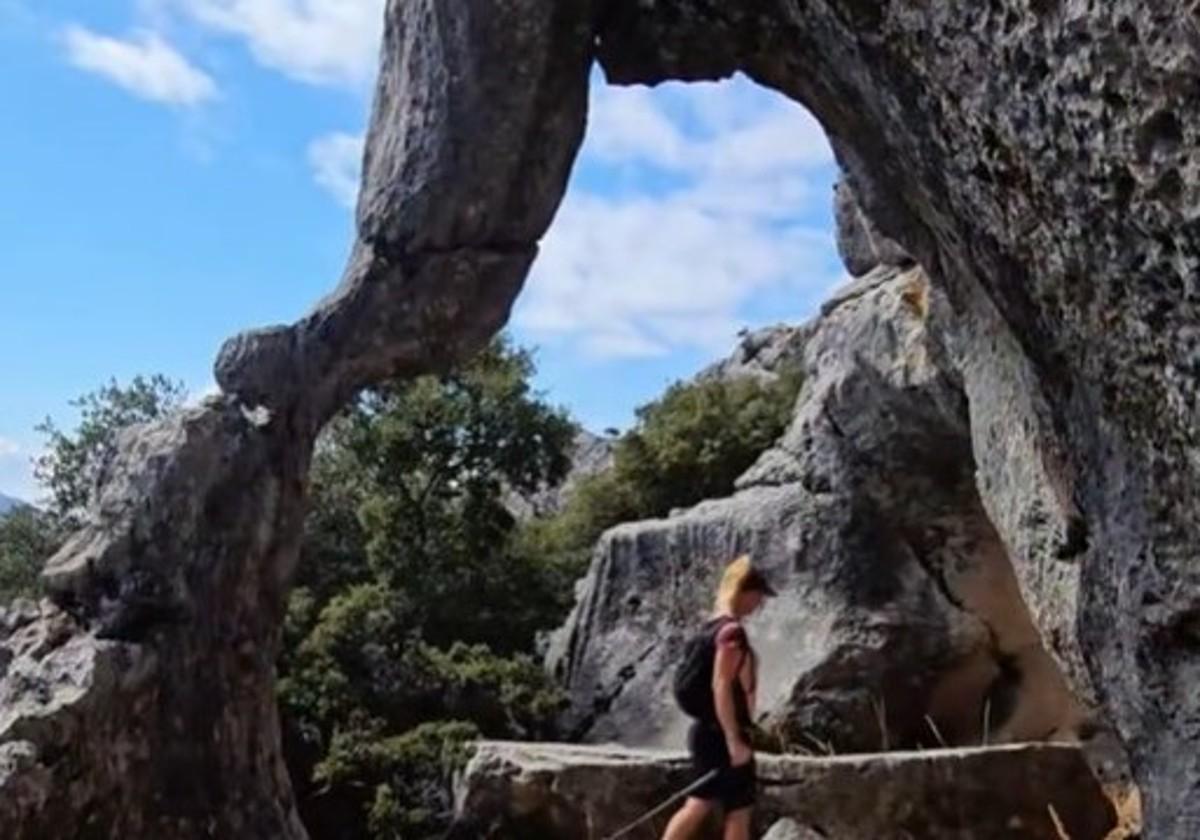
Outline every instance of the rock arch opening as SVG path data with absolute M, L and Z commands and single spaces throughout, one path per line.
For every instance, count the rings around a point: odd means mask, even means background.
M 583 132 L 589 67 L 597 59 L 615 83 L 722 77 L 738 70 L 806 105 L 824 125 L 868 215 L 933 275 L 964 328 L 964 376 L 984 506 L 1015 558 L 1033 615 L 1079 693 L 1102 704 L 1131 750 L 1135 775 L 1146 794 L 1149 835 L 1184 840 L 1200 831 L 1196 617 L 1200 612 L 1194 527 L 1200 471 L 1195 431 L 1197 323 L 1196 128 L 1191 122 L 1195 31 L 1187 15 L 1149 15 L 1131 0 L 1107 3 L 867 4 L 851 0 L 714 4 L 705 0 L 490 1 L 392 0 L 352 257 L 340 288 L 299 323 L 240 336 L 223 347 L 216 375 L 225 395 L 126 440 L 94 519 L 50 565 L 51 598 L 34 614 L 6 617 L 0 672 L 0 826 L 13 838 L 60 837 L 68 824 L 126 837 L 303 836 L 280 759 L 270 672 L 282 596 L 296 553 L 308 456 L 317 428 L 347 397 L 372 381 L 433 368 L 483 342 L 503 324 L 560 198 Z

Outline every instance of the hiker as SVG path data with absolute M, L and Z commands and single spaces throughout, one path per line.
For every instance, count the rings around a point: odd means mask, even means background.
M 723 840 L 750 840 L 752 808 L 756 797 L 755 761 L 749 741 L 756 699 L 757 659 L 741 621 L 752 614 L 766 598 L 776 594 L 762 574 L 753 568 L 749 556 L 740 556 L 724 572 L 717 595 L 714 615 L 688 643 L 675 676 L 675 695 L 680 707 L 694 719 L 688 735 L 688 746 L 697 778 L 716 771 L 714 777 L 695 789 L 667 826 L 662 840 L 688 840 L 698 835 L 714 808 L 720 807 L 724 820 Z

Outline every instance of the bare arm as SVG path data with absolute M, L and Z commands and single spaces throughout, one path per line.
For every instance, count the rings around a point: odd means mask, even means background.
M 756 716 L 757 706 L 757 663 L 755 655 L 751 653 L 744 658 L 744 662 L 739 675 L 741 686 L 745 693 L 748 709 L 752 719 Z
M 747 657 L 747 650 L 743 631 L 737 625 L 731 624 L 723 628 L 718 635 L 713 673 L 713 690 L 716 715 L 725 736 L 733 767 L 750 762 L 751 754 L 738 725 L 734 692 L 743 690 L 740 673 Z

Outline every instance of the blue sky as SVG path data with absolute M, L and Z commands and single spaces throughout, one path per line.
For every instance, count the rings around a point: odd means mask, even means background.
M 337 280 L 350 240 L 361 136 L 370 100 L 384 0 L 0 0 L 0 94 L 8 112 L 0 149 L 0 492 L 36 499 L 28 462 L 41 443 L 32 427 L 45 416 L 70 424 L 69 400 L 109 379 L 159 371 L 182 380 L 196 396 L 212 387 L 211 361 L 222 339 L 244 327 L 295 319 Z M 835 167 L 819 127 L 801 108 L 744 82 L 628 89 L 606 88 L 597 76 L 586 143 L 566 198 L 515 312 L 511 330 L 519 342 L 538 348 L 539 386 L 593 429 L 628 425 L 634 408 L 728 350 L 739 328 L 806 318 L 843 274 L 832 241 L 830 199 Z

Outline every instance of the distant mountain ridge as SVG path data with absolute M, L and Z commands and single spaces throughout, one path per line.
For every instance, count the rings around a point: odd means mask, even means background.
M 18 499 L 0 493 L 0 517 L 6 514 L 18 507 L 24 506 L 26 503 Z

